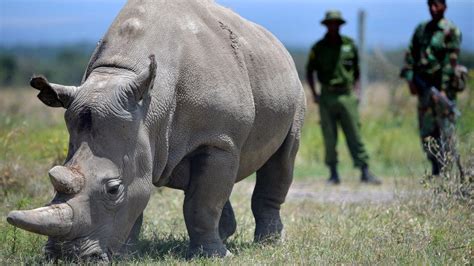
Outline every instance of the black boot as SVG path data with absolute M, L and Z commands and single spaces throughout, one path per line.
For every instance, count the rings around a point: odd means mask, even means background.
M 329 184 L 336 185 L 340 184 L 340 180 L 339 175 L 337 171 L 337 166 L 335 165 L 331 165 L 329 166 L 330 170 L 330 177 L 327 182 Z
M 439 168 L 441 168 L 439 162 L 435 159 L 430 159 L 430 160 L 432 167 L 432 176 L 439 176 L 440 174 L 441 169 Z
M 361 182 L 363 183 L 376 185 L 380 185 L 382 182 L 374 175 L 369 171 L 368 166 L 365 166 L 361 167 Z

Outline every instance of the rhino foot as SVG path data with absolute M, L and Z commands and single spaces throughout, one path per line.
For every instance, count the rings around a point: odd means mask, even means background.
M 188 259 L 192 259 L 198 257 L 203 257 L 207 258 L 214 257 L 222 257 L 220 258 L 232 256 L 232 253 L 229 251 L 227 249 L 222 243 L 211 243 L 213 244 L 195 245 L 190 245 L 186 257 Z
M 254 242 L 258 243 L 269 244 L 274 244 L 280 242 L 282 238 L 283 226 L 282 221 L 281 223 L 280 217 L 276 219 L 261 219 L 256 222 L 256 227 L 254 237 Z

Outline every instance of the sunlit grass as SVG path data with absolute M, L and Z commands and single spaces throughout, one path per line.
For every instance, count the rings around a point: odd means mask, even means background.
M 128 264 L 155 263 L 214 264 L 228 263 L 233 264 L 348 264 L 356 263 L 365 264 L 466 264 L 471 260 L 473 244 L 472 228 L 473 214 L 465 205 L 447 199 L 435 200 L 432 194 L 411 190 L 409 183 L 398 188 L 412 191 L 412 195 L 399 198 L 389 203 L 380 204 L 376 203 L 321 203 L 310 198 L 298 200 L 289 200 L 282 210 L 286 234 L 284 242 L 279 245 L 261 246 L 252 243 L 254 224 L 250 209 L 250 199 L 248 190 L 251 185 L 250 181 L 236 186 L 232 199 L 238 223 L 237 233 L 228 241 L 228 247 L 234 254 L 234 258 L 218 259 L 196 259 L 190 262 L 184 259 L 188 240 L 182 215 L 181 205 L 184 197 L 181 192 L 169 189 L 165 189 L 154 194 L 145 213 L 145 220 L 141 238 L 136 252 L 118 260 Z M 0 223 L 0 262 L 11 263 L 38 263 L 42 261 L 41 248 L 46 239 Z
M 182 215 L 183 192 L 157 188 L 145 212 L 145 222 L 137 252 L 118 261 L 128 264 L 195 264 L 355 264 L 472 264 L 474 241 L 474 216 L 471 205 L 446 197 L 436 197 L 427 189 L 419 183 L 428 167 L 419 142 L 414 100 L 402 90 L 397 96 L 398 108 L 389 108 L 377 102 L 386 100 L 373 96 L 361 110 L 362 134 L 371 158 L 371 166 L 374 172 L 383 178 L 385 184 L 380 188 L 370 188 L 370 192 L 378 189 L 391 192 L 395 197 L 387 201 L 366 202 L 321 201 L 305 192 L 319 193 L 330 192 L 346 194 L 364 193 L 368 189 L 358 184 L 358 171 L 354 170 L 342 133 L 339 142 L 340 166 L 344 187 L 337 189 L 325 186 L 322 179 L 327 178 L 327 170 L 324 164 L 323 147 L 316 106 L 310 103 L 296 165 L 294 189 L 306 188 L 302 198 L 289 197 L 282 209 L 287 241 L 275 246 L 260 246 L 252 243 L 254 223 L 250 208 L 250 195 L 253 183 L 252 179 L 236 185 L 231 199 L 237 216 L 238 230 L 228 243 L 228 247 L 234 254 L 234 258 L 184 260 L 188 239 Z M 43 264 L 42 248 L 47 238 L 14 228 L 6 223 L 5 218 L 9 210 L 34 208 L 46 204 L 54 195 L 47 176 L 48 168 L 63 161 L 67 151 L 68 135 L 62 119 L 62 110 L 43 107 L 30 92 L 0 92 L 0 218 L 0 260 L 0 264 Z M 458 124 L 459 148 L 465 160 L 474 153 L 474 113 L 469 110 L 473 103 L 471 94 L 465 93 L 459 102 L 464 114 Z

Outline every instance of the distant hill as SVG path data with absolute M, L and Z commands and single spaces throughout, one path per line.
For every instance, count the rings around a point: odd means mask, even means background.
M 64 45 L 17 46 L 7 47 L 0 47 L 0 88 L 11 87 L 27 87 L 29 80 L 33 74 L 41 74 L 46 76 L 49 80 L 53 80 L 57 83 L 76 85 L 80 83 L 84 70 L 95 47 L 93 43 L 76 43 L 78 44 Z
M 43 74 L 49 79 L 55 82 L 65 84 L 78 85 L 81 81 L 84 70 L 95 47 L 94 43 L 76 43 L 78 44 L 60 45 L 20 46 L 0 47 L 0 88 L 15 87 L 27 87 L 30 77 L 34 74 Z M 387 51 L 377 50 L 371 51 L 368 56 L 368 69 L 369 81 L 390 81 L 396 79 L 400 68 L 402 64 L 404 51 L 400 49 Z M 289 50 L 295 62 L 301 80 L 305 78 L 305 67 L 308 55 L 308 49 L 290 47 Z M 474 53 L 463 52 L 460 59 L 461 63 L 474 70 Z
M 367 13 L 367 45 L 372 48 L 381 47 L 387 49 L 393 49 L 406 46 L 410 39 L 417 24 L 430 18 L 425 0 L 406 0 L 400 1 L 378 0 L 355 1 L 350 0 L 216 0 L 215 1 L 233 10 L 243 17 L 261 25 L 268 29 L 284 43 L 290 46 L 309 48 L 313 42 L 324 34 L 325 28 L 319 23 L 327 9 L 339 9 L 348 23 L 342 29 L 343 33 L 355 38 L 357 34 L 358 11 L 363 10 Z M 52 44 L 71 43 L 82 41 L 94 42 L 100 39 L 106 31 L 127 0 L 70 0 L 66 1 L 50 0 L 0 0 L 0 45 L 15 45 L 23 43 L 33 44 L 48 43 Z M 449 6 L 446 16 L 457 24 L 463 33 L 463 50 L 469 49 L 474 53 L 474 21 L 472 17 L 474 8 L 474 0 L 449 0 Z
M 393 50 L 371 50 L 368 54 L 368 73 L 369 81 L 373 82 L 376 81 L 382 81 L 393 80 L 393 77 L 388 77 L 394 75 L 398 76 L 398 73 L 403 64 L 405 49 L 395 49 Z M 308 50 L 297 48 L 291 48 L 290 46 L 289 50 L 295 62 L 301 80 L 305 78 L 305 68 L 308 56 Z M 474 52 L 463 51 L 461 54 L 459 63 L 466 66 L 470 69 L 474 69 Z

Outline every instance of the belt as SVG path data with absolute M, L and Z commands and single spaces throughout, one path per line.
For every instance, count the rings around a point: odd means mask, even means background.
M 335 93 L 342 93 L 340 94 L 346 93 L 350 91 L 350 87 L 345 85 L 326 85 L 324 86 L 328 92 Z

